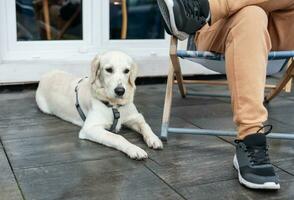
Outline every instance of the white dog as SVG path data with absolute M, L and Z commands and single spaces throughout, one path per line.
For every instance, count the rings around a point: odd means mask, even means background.
M 81 79 L 62 71 L 54 71 L 47 74 L 41 78 L 36 94 L 36 101 L 40 109 L 45 113 L 55 115 L 62 119 L 82 127 L 79 133 L 79 138 L 89 140 L 112 147 L 125 153 L 132 159 L 144 159 L 148 157 L 147 153 L 142 149 L 128 141 L 120 135 L 113 133 L 118 131 L 124 125 L 141 134 L 149 147 L 155 149 L 163 149 L 162 141 L 154 134 L 149 125 L 145 122 L 144 118 L 137 110 L 133 102 L 135 87 L 135 82 L 137 71 L 137 67 L 132 58 L 121 52 L 112 51 L 96 56 L 92 62 L 91 67 L 91 74 L 89 78 Z M 112 132 L 108 131 L 111 127 L 115 130 Z M 80 113 L 76 107 L 76 104 L 79 106 Z M 85 115 L 85 121 L 81 118 Z M 117 114 L 120 114 L 120 118 L 116 120 L 118 118 Z

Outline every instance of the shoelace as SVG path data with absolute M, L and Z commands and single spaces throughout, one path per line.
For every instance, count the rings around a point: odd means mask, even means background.
M 245 152 L 248 152 L 248 156 L 250 159 L 251 164 L 254 165 L 270 164 L 270 161 L 268 151 L 268 145 L 263 145 L 261 146 L 255 145 L 253 146 L 247 146 L 245 150 Z M 269 129 L 262 134 L 264 134 L 266 135 L 270 133 L 272 129 L 272 125 L 265 125 L 258 130 L 257 133 L 260 133 L 260 131 L 268 127 Z M 241 140 L 235 140 L 235 141 L 237 144 L 241 142 Z
M 248 157 L 250 158 L 250 162 L 254 165 L 270 164 L 270 161 L 268 153 L 268 146 L 266 145 L 264 146 L 255 146 L 248 148 L 244 151 L 248 151 Z
M 200 12 L 199 7 L 200 9 L 200 4 L 198 0 L 182 0 L 183 4 L 185 8 L 187 17 L 194 18 L 195 20 L 195 18 L 199 19 L 200 17 Z

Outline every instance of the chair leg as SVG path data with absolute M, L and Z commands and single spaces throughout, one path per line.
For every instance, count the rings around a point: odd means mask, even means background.
M 174 69 L 172 65 L 172 63 L 170 63 L 168 76 L 167 83 L 165 98 L 163 116 L 162 120 L 161 135 L 161 139 L 165 141 L 167 140 L 168 133 L 168 129 L 170 117 L 172 101 L 173 92 L 174 76 Z
M 175 75 L 177 82 L 180 92 L 181 95 L 184 99 L 186 96 L 186 88 L 185 88 L 182 74 L 180 65 L 179 60 L 179 58 L 178 57 L 171 59 L 173 60 L 172 62 L 175 69 Z
M 286 93 L 290 93 L 292 89 L 292 86 L 293 78 L 292 76 L 288 82 L 285 87 L 285 91 Z
M 45 28 L 46 32 L 47 40 L 51 40 L 52 39 L 51 30 L 50 18 L 49 9 L 49 5 L 48 0 L 44 0 L 43 3 L 44 20 L 45 24 Z
M 122 24 L 121 35 L 121 39 L 126 39 L 127 37 L 128 17 L 127 4 L 126 0 L 122 0 L 121 2 L 122 16 Z
M 271 91 L 265 98 L 265 103 L 268 103 L 280 93 L 286 86 L 292 78 L 294 75 L 294 64 L 293 59 L 290 59 L 288 65 L 287 69 L 283 77 L 279 83 L 278 83 L 276 88 Z
M 171 36 L 170 49 L 170 57 L 176 78 L 177 82 L 181 95 L 183 98 L 186 97 L 186 89 L 183 82 L 183 78 L 181 70 L 181 68 L 178 56 L 177 55 L 177 46 L 178 42 L 177 38 L 173 36 L 172 38 Z

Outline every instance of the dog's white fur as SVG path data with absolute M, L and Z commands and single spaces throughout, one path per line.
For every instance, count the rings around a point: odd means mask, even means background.
M 137 67 L 132 58 L 124 53 L 115 51 L 111 51 L 95 57 L 91 65 L 91 74 L 89 78 L 83 80 L 79 85 L 79 102 L 86 116 L 85 123 L 80 117 L 75 106 L 76 101 L 75 92 L 75 87 L 80 79 L 68 73 L 60 71 L 53 71 L 43 76 L 40 81 L 36 94 L 36 101 L 40 109 L 45 113 L 55 115 L 62 119 L 82 127 L 79 133 L 79 138 L 89 140 L 112 147 L 125 153 L 132 159 L 144 159 L 148 157 L 147 153 L 142 149 L 128 141 L 120 135 L 107 131 L 111 126 L 113 122 L 113 114 L 112 109 L 100 101 L 106 101 L 118 109 L 120 113 L 120 118 L 116 130 L 117 131 L 124 125 L 141 134 L 149 147 L 156 149 L 163 149 L 162 141 L 154 134 L 149 125 L 145 122 L 144 118 L 137 110 L 133 102 L 135 87 L 135 81 L 137 73 Z M 117 86 L 125 88 L 125 94 L 121 97 L 117 97 L 114 90 Z M 110 67 L 113 72 L 108 72 Z

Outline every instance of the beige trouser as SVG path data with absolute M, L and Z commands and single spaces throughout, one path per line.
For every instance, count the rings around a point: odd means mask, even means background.
M 267 120 L 268 114 L 266 109 L 263 104 L 267 61 L 267 57 L 270 50 L 294 50 L 294 0 L 209 0 L 212 18 L 211 26 L 207 25 L 197 32 L 195 40 L 198 50 L 205 50 L 225 53 L 226 61 L 226 71 L 232 98 L 232 104 L 234 116 L 234 121 L 238 127 L 239 139 L 243 139 L 247 135 L 255 133 L 263 124 Z

